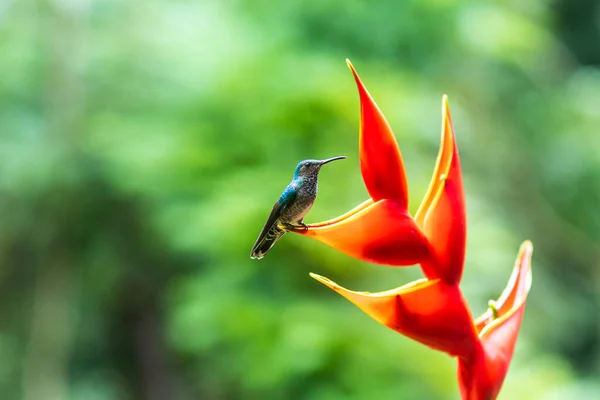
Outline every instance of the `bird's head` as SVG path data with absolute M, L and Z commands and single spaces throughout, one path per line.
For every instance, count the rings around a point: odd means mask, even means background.
M 323 165 L 333 161 L 346 158 L 346 156 L 339 156 L 321 160 L 316 160 L 312 159 L 304 160 L 298 163 L 295 170 L 294 174 L 294 178 L 302 176 L 309 176 L 318 174 L 319 170 Z

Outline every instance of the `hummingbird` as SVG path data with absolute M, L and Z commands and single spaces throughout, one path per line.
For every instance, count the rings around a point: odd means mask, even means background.
M 318 189 L 318 175 L 321 167 L 329 162 L 346 158 L 346 156 L 339 156 L 321 160 L 304 160 L 298 163 L 295 169 L 292 181 L 285 189 L 273 208 L 266 222 L 251 251 L 251 258 L 256 259 L 261 259 L 271 248 L 286 232 L 298 226 L 302 226 L 306 229 L 309 229 L 303 222 L 303 218 L 311 208 L 316 198 Z

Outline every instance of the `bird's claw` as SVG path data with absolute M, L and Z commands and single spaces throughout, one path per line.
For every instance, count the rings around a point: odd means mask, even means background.
M 289 231 L 297 231 L 301 230 L 303 231 L 308 230 L 308 226 L 302 222 L 300 222 L 297 224 L 298 225 L 289 223 L 281 224 L 281 228 L 284 230 Z

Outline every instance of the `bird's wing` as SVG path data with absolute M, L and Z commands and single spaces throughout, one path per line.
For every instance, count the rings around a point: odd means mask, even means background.
M 265 224 L 254 245 L 252 249 L 252 255 L 258 249 L 266 237 L 270 230 L 276 226 L 277 221 L 285 208 L 285 205 L 281 206 L 281 199 L 275 203 L 271 212 Z M 282 199 L 285 195 L 286 204 L 293 202 L 296 195 L 295 191 L 290 191 L 286 190 L 282 196 Z

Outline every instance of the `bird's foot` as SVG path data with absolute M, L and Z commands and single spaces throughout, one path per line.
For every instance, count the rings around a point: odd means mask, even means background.
M 281 223 L 277 225 L 279 228 L 285 231 L 293 231 L 295 226 L 289 223 Z
M 286 231 L 304 231 L 308 230 L 308 226 L 302 222 L 297 223 L 299 224 L 285 223 L 280 225 L 281 228 Z

